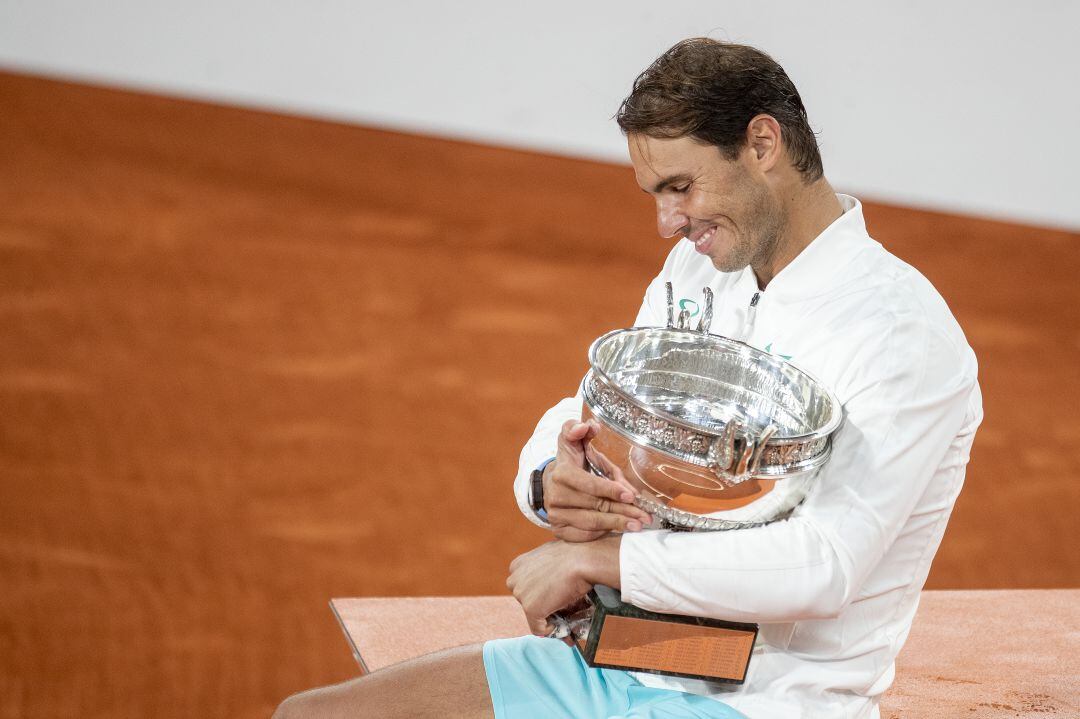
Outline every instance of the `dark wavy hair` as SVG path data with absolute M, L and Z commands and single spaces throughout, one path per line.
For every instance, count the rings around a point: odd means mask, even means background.
M 760 113 L 772 116 L 780 125 L 783 144 L 793 165 L 808 183 L 823 177 L 823 167 L 815 135 L 809 125 L 806 110 L 796 88 L 781 66 L 765 53 L 752 47 L 704 38 L 691 38 L 678 43 L 654 61 L 635 81 L 630 94 L 622 103 L 614 118 L 625 133 L 638 133 L 657 138 L 689 137 L 718 147 L 728 159 L 734 159 L 747 142 L 746 130 L 751 119 Z

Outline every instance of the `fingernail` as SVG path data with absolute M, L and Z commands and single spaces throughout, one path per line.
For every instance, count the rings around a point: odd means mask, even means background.
M 623 492 L 620 497 L 622 502 L 628 503 L 632 503 L 635 499 L 634 495 L 630 492 Z
M 628 532 L 634 532 L 641 531 L 642 527 L 641 523 L 635 520 L 631 520 L 627 522 L 626 528 Z

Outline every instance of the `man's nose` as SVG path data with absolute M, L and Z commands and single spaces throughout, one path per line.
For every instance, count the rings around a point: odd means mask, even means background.
M 657 202 L 657 221 L 658 231 L 661 237 L 667 238 L 675 236 L 689 223 L 688 217 L 682 208 L 681 203 L 675 198 L 659 198 Z

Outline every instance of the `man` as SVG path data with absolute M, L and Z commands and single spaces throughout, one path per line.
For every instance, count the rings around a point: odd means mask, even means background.
M 523 451 L 515 489 L 523 513 L 554 533 L 554 540 L 514 560 L 508 582 L 537 636 L 548 632 L 547 616 L 579 600 L 595 582 L 620 588 L 623 600 L 650 610 L 762 624 L 745 683 L 737 686 L 587 668 L 575 650 L 555 640 L 532 637 L 496 641 L 407 663 L 354 682 L 300 696 L 282 706 L 282 716 L 724 717 L 875 717 L 877 698 L 892 682 L 895 657 L 907 636 L 922 587 L 962 482 L 973 436 L 982 416 L 975 358 L 943 300 L 923 277 L 868 237 L 858 201 L 833 192 L 823 174 L 820 156 L 800 96 L 780 66 L 754 48 L 694 38 L 675 45 L 642 73 L 618 113 L 639 186 L 655 198 L 660 235 L 681 238 L 646 293 L 636 326 L 666 325 L 665 283 L 671 282 L 677 299 L 698 299 L 707 285 L 716 295 L 712 331 L 789 358 L 830 386 L 844 404 L 845 424 L 835 436 L 832 459 L 817 475 L 806 500 L 781 522 L 734 532 L 675 532 L 652 530 L 650 517 L 633 506 L 634 491 L 617 472 L 611 481 L 586 472 L 583 452 L 596 427 L 581 421 L 581 393 L 548 410 Z

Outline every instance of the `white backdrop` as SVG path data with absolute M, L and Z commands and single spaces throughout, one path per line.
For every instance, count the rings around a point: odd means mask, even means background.
M 927 0 L 896 3 L 759 0 L 755 3 L 694 0 L 680 3 L 550 0 L 543 4 L 485 0 L 455 3 L 250 0 L 0 0 L 0 67 L 64 77 L 565 154 L 626 162 L 625 144 L 610 118 L 638 72 L 678 38 L 701 34 L 753 44 L 769 52 L 784 65 L 800 89 L 823 148 L 827 175 L 839 189 L 890 202 L 1080 229 L 1080 92 L 1076 89 L 1080 68 L 1080 3 L 1070 0 L 954 2 Z

